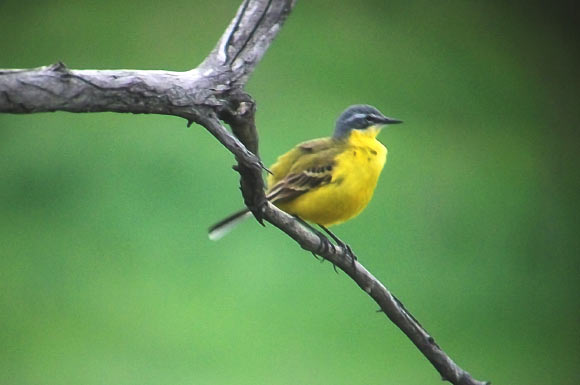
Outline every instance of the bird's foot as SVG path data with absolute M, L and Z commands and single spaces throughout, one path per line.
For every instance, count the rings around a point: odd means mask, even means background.
M 339 246 L 345 251 L 345 256 L 346 256 L 351 259 L 353 267 L 355 266 L 355 262 L 357 261 L 357 257 L 352 250 L 350 246 L 339 238 L 332 232 L 325 227 L 326 226 L 319 225 L 336 243 Z
M 318 250 L 311 252 L 316 259 L 322 262 L 325 261 L 324 254 L 330 252 L 331 246 L 334 251 L 334 245 L 330 242 L 326 236 L 296 215 L 294 215 L 294 218 L 319 238 L 319 243 Z
M 315 234 L 318 236 L 319 240 L 319 244 L 318 249 L 315 254 L 317 254 L 323 258 L 324 258 L 324 254 L 325 254 L 329 253 L 334 246 L 323 234 L 319 233 Z
M 319 260 L 318 256 L 321 256 L 320 261 L 323 262 L 327 259 L 324 256 L 324 254 L 329 253 L 331 249 L 335 250 L 335 246 L 321 233 L 319 232 L 315 232 L 319 239 L 319 247 L 316 253 L 312 252 L 313 255 Z M 338 273 L 338 272 L 334 263 L 332 263 L 333 268 L 336 273 Z
M 322 262 L 324 261 L 324 258 L 319 257 L 317 254 L 311 251 L 311 253 L 315 259 L 316 259 Z
M 353 267 L 354 265 L 355 267 L 355 262 L 356 262 L 358 258 L 357 257 L 349 245 L 341 241 L 337 241 L 337 244 L 342 247 L 345 251 L 345 255 L 351 259 Z

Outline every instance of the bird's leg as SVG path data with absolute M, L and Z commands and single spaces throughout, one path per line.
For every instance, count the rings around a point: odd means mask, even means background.
M 349 245 L 344 242 L 339 238 L 332 232 L 327 228 L 324 226 L 319 224 L 318 226 L 324 230 L 337 244 L 345 250 L 345 254 L 351 258 L 353 267 L 357 258 L 356 256 Z
M 295 214 L 294 216 L 297 220 L 315 234 L 319 238 L 320 242 L 320 253 L 325 253 L 329 251 L 332 246 L 334 249 L 334 245 L 329 241 L 327 237 L 315 228 Z M 318 259 L 317 255 L 314 253 L 312 254 Z M 333 264 L 334 271 L 336 271 L 335 265 Z M 318 254 L 321 256 L 323 255 Z

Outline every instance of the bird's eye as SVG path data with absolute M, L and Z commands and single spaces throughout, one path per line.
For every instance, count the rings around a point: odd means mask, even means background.
M 366 123 L 373 123 L 374 121 L 373 117 L 369 115 L 366 115 L 364 119 Z

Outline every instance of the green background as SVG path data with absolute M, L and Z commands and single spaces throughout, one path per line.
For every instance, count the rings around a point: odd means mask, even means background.
M 580 55 L 573 4 L 484 1 L 327 1 L 300 1 L 247 86 L 257 101 L 262 158 L 268 164 L 299 141 L 329 135 L 338 114 L 351 103 L 369 103 L 406 123 L 383 131 L 380 138 L 389 148 L 389 159 L 369 208 L 355 220 L 334 229 L 351 244 L 363 264 L 393 290 L 451 357 L 477 378 L 500 384 L 575 384 L 580 383 L 578 177 Z M 401 332 L 378 312 L 376 305 L 343 274 L 335 274 L 328 263 L 321 264 L 271 225 L 264 229 L 250 220 L 218 243 L 207 240 L 206 227 L 242 205 L 232 156 L 200 126 L 187 127 L 178 117 L 55 113 L 25 116 L 0 115 L 0 384 L 155 384 L 440 384 L 439 375 Z M 0 68 L 30 68 L 62 61 L 72 68 L 125 68 L 187 70 L 197 65 L 212 48 L 236 11 L 239 1 L 0 1 Z

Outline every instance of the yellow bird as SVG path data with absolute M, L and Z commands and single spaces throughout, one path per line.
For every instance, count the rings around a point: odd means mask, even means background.
M 271 166 L 272 175 L 268 176 L 266 196 L 269 201 L 284 211 L 302 220 L 317 224 L 342 246 L 347 246 L 337 238 L 326 227 L 344 222 L 358 215 L 370 202 L 380 174 L 386 162 L 387 150 L 376 138 L 383 125 L 401 123 L 401 121 L 387 117 L 374 107 L 367 105 L 354 105 L 347 108 L 337 120 L 333 136 L 303 142 L 278 158 L 277 162 Z M 210 239 L 217 240 L 223 237 L 237 224 L 252 214 L 245 208 L 233 214 L 212 226 L 209 230 Z M 321 234 L 311 227 L 316 233 Z

